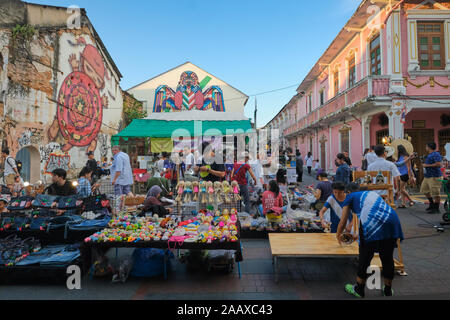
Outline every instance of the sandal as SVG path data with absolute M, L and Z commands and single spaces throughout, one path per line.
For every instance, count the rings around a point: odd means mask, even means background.
M 398 209 L 404 209 L 408 208 L 404 205 L 400 205 L 402 206 L 398 206 Z
M 415 202 L 414 201 L 410 201 L 409 204 L 410 207 L 415 205 Z

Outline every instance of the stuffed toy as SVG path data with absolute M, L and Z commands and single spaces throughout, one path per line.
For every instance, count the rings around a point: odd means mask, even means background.
M 202 181 L 200 185 L 200 195 L 202 205 L 207 203 L 207 185 L 205 181 Z
M 234 200 L 237 201 L 241 200 L 240 191 L 239 186 L 237 181 L 232 181 L 231 185 L 233 192 L 234 196 Z
M 209 196 L 208 199 L 208 203 L 213 203 L 214 201 L 213 195 L 214 193 L 213 183 L 210 181 L 208 181 L 207 184 L 207 191 Z
M 192 201 L 197 202 L 199 198 L 199 183 L 198 181 L 194 181 L 193 183 L 192 181 L 193 191 L 194 196 Z
M 176 187 L 177 191 L 177 195 L 178 194 L 175 200 L 178 204 L 179 206 L 182 202 L 182 199 L 184 191 L 185 183 L 184 181 L 180 180 Z
M 216 203 L 221 203 L 222 201 L 222 183 L 217 181 L 215 182 L 214 183 L 214 187 L 215 193 Z
M 185 185 L 185 189 L 184 191 L 185 195 L 184 199 L 184 203 L 190 203 L 192 200 L 192 196 L 193 192 L 192 187 L 192 183 L 190 182 L 186 182 Z
M 223 193 L 224 195 L 225 203 L 231 203 L 230 192 L 231 194 L 231 189 L 230 185 L 228 181 L 223 181 L 222 186 Z

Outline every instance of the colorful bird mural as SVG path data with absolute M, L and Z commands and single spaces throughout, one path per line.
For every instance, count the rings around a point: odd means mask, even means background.
M 156 89 L 154 106 L 153 111 L 157 113 L 166 112 L 192 110 L 207 110 L 211 109 L 218 112 L 225 112 L 225 108 L 222 90 L 217 86 L 213 86 L 204 91 L 203 90 L 212 78 L 207 77 L 200 82 L 196 73 L 191 71 L 186 71 L 181 74 L 176 91 L 165 85 L 160 86 Z

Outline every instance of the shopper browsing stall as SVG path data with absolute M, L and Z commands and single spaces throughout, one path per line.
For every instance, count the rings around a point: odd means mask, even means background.
M 94 184 L 93 187 L 91 183 L 92 181 L 92 177 L 93 171 L 92 169 L 88 167 L 84 167 L 81 171 L 79 175 L 78 183 L 77 188 L 77 193 L 84 198 L 91 196 L 94 191 L 99 188 L 99 184 Z
M 2 152 L 2 157 L 4 160 L 4 179 L 5 183 L 12 193 L 13 189 L 13 186 L 17 177 L 21 177 L 18 169 L 16 163 L 15 159 L 8 154 L 10 154 L 9 149 L 3 149 Z
M 334 182 L 331 186 L 332 190 L 332 194 L 328 197 L 319 214 L 321 222 L 323 228 L 330 227 L 331 233 L 336 233 L 342 216 L 342 210 L 344 202 L 346 198 L 346 185 L 341 182 Z M 325 217 L 325 213 L 329 210 L 329 217 Z
M 244 162 L 240 162 L 236 161 L 233 168 L 231 176 L 232 181 L 237 181 L 239 185 L 240 195 L 244 201 L 245 208 L 245 212 L 250 213 L 250 200 L 248 186 L 248 182 L 246 177 L 247 171 L 254 181 L 258 181 L 257 180 L 249 164 L 248 165 L 249 156 L 246 154 Z
M 314 208 L 318 211 L 320 211 L 327 200 L 332 194 L 333 190 L 332 187 L 332 183 L 328 180 L 328 176 L 326 172 L 321 172 L 318 176 L 319 183 L 317 184 L 315 189 L 311 188 L 313 187 L 308 187 L 312 192 L 317 200 L 314 204 Z
M 346 185 L 351 182 L 350 181 L 351 170 L 345 160 L 346 159 L 344 154 L 340 153 L 336 155 L 335 164 L 337 168 L 334 182 L 341 182 Z
M 339 243 L 342 243 L 342 236 L 348 221 L 351 209 L 356 214 L 360 221 L 359 232 L 359 263 L 357 277 L 357 283 L 354 285 L 348 283 L 345 287 L 346 292 L 362 299 L 365 295 L 365 288 L 366 280 L 368 276 L 367 269 L 370 265 L 375 252 L 379 252 L 382 265 L 385 284 L 383 288 L 383 295 L 388 296 L 393 296 L 392 283 L 394 276 L 394 260 L 393 255 L 398 239 L 402 240 L 404 239 L 400 221 L 396 213 L 376 192 L 370 191 L 354 191 L 360 187 L 352 183 L 348 188 L 350 193 L 344 201 L 342 215 L 338 228 L 336 236 Z
M 378 157 L 376 161 L 372 163 L 368 166 L 368 171 L 389 171 L 391 174 L 392 179 L 393 177 L 393 182 L 389 181 L 390 184 L 395 183 L 395 185 L 399 185 L 400 175 L 401 175 L 395 163 L 386 160 L 388 152 L 383 145 L 379 145 L 375 147 L 375 153 Z M 387 190 L 377 190 L 375 192 L 382 196 L 387 194 Z
M 114 155 L 114 160 L 113 164 L 111 168 L 111 174 L 112 184 L 114 187 L 114 192 L 116 196 L 125 195 L 131 194 L 131 188 L 133 184 L 133 177 L 130 160 L 129 156 L 125 153 L 121 151 L 119 146 L 113 146 L 112 151 Z
M 275 214 L 273 215 L 281 216 L 283 212 L 286 212 L 286 207 L 283 206 L 283 198 L 278 185 L 274 179 L 269 182 L 269 190 L 264 192 L 262 196 L 262 203 L 260 206 L 260 212 L 261 210 L 266 217 L 270 213 Z

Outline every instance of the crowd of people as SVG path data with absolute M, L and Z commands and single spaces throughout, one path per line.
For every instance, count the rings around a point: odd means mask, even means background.
M 364 289 L 367 276 L 366 272 L 375 252 L 379 252 L 383 266 L 385 281 L 383 292 L 386 296 L 392 295 L 392 281 L 394 274 L 394 266 L 393 253 L 398 239 L 403 240 L 403 234 L 397 213 L 385 202 L 386 190 L 366 191 L 353 181 L 352 162 L 347 151 L 335 155 L 335 174 L 329 174 L 309 152 L 304 159 L 298 149 L 293 155 L 292 149 L 281 153 L 280 158 L 285 164 L 295 159 L 298 186 L 303 183 L 305 167 L 309 176 L 314 176 L 318 181 L 315 186 L 306 187 L 315 199 L 312 204 L 312 209 L 316 211 L 323 227 L 336 235 L 339 242 L 343 241 L 342 234 L 350 234 L 353 216 L 349 212 L 353 212 L 360 221 L 358 235 L 360 250 L 359 268 L 356 284 L 346 286 L 346 292 L 358 297 L 364 297 Z M 245 212 L 265 216 L 271 221 L 279 219 L 287 210 L 285 198 L 288 187 L 286 169 L 283 163 L 273 167 L 273 157 L 261 161 L 258 156 L 253 158 L 247 153 L 239 155 L 235 153 L 233 159 L 224 158 L 219 162 L 213 146 L 205 141 L 200 148 L 204 152 L 187 147 L 178 154 L 161 153 L 156 162 L 156 174 L 147 181 L 148 193 L 142 209 L 162 216 L 173 213 L 167 200 L 176 194 L 175 186 L 179 180 L 216 182 L 225 180 L 237 182 L 243 202 Z M 117 146 L 113 146 L 111 164 L 105 158 L 100 162 L 95 160 L 94 153 L 87 153 L 87 162 L 80 172 L 76 183 L 68 181 L 66 170 L 56 168 L 52 173 L 52 183 L 45 191 L 48 195 L 65 196 L 78 194 L 84 198 L 91 196 L 100 188 L 100 177 L 109 173 L 115 196 L 132 195 L 132 188 L 134 181 L 130 157 Z M 399 145 L 397 151 L 397 159 L 392 158 L 385 146 L 379 145 L 366 150 L 364 154 L 361 169 L 365 171 L 390 172 L 392 180 L 386 182 L 394 185 L 399 202 L 398 208 L 402 209 L 415 204 L 407 189 L 407 185 L 417 183 L 417 173 L 413 161 L 418 158 L 416 154 L 409 154 L 403 145 Z M 427 144 L 426 149 L 428 154 L 423 161 L 424 177 L 420 190 L 427 198 L 429 202 L 428 213 L 434 214 L 439 212 L 441 183 L 440 179 L 445 178 L 449 163 L 438 153 L 436 144 L 432 142 Z M 20 173 L 16 160 L 9 155 L 9 150 L 5 149 L 1 152 L 4 160 L 4 179 L 6 186 L 12 192 L 16 191 Z M 250 206 L 250 198 L 251 190 L 261 190 L 260 202 L 256 209 Z M 6 212 L 7 199 L 0 199 L 0 212 Z M 64 210 L 58 210 L 57 215 L 65 214 Z

